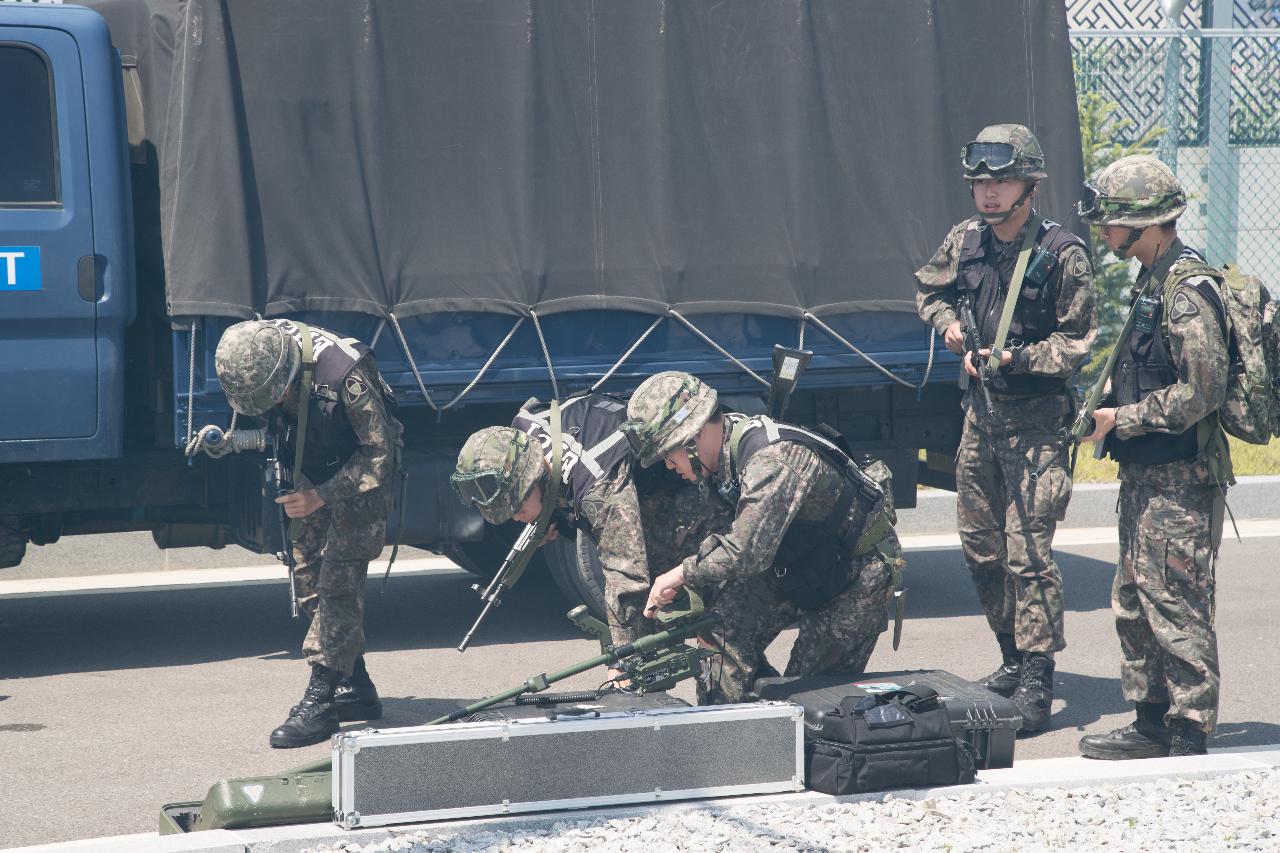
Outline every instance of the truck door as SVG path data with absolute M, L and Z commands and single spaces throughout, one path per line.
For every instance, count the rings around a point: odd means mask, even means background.
M 95 272 L 86 117 L 80 59 L 76 42 L 68 33 L 50 28 L 0 27 L 0 202 L 0 460 L 6 456 L 3 441 L 87 437 L 98 430 L 96 321 L 97 277 Z

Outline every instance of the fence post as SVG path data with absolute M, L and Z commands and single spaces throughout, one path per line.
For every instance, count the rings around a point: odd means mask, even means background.
M 1238 177 L 1239 173 L 1238 153 L 1230 144 L 1230 110 L 1233 93 L 1231 66 L 1234 38 L 1225 36 L 1208 38 L 1205 45 L 1209 52 L 1207 159 L 1205 179 L 1206 193 L 1205 222 L 1207 229 L 1205 250 L 1208 261 L 1215 265 L 1237 260 Z M 1210 27 L 1216 29 L 1230 28 L 1233 23 L 1233 0 L 1209 0 L 1211 7 Z

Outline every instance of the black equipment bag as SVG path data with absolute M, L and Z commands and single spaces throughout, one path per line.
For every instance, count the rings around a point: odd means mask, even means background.
M 908 685 L 902 689 L 865 696 L 846 696 L 840 703 L 806 726 L 805 758 L 808 789 L 830 794 L 848 794 L 904 787 L 923 787 L 971 783 L 976 775 L 973 747 L 953 734 L 950 719 L 935 690 L 921 685 Z

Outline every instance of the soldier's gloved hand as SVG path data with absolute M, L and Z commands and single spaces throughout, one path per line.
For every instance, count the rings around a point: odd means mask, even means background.
M 653 618 L 659 607 L 669 604 L 673 601 L 678 590 L 684 586 L 684 576 L 683 565 L 679 565 L 658 577 L 654 582 L 649 594 L 644 611 L 644 615 L 649 618 Z
M 965 344 L 963 328 L 961 323 L 957 321 L 948 326 L 944 333 L 944 344 L 948 350 L 957 355 L 962 354 L 965 350 Z
M 290 518 L 304 518 L 325 506 L 325 502 L 315 490 L 303 490 L 284 495 L 276 498 L 276 503 L 282 504 L 286 515 Z

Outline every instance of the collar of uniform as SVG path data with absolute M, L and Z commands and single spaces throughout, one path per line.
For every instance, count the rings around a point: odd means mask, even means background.
M 1020 249 L 1025 238 L 1027 230 L 1035 217 L 1036 211 L 1032 209 L 1023 225 L 1014 237 L 1009 241 L 1003 241 L 996 237 L 994 227 L 984 221 L 982 225 L 985 231 L 984 235 L 988 247 L 998 258 L 1003 259 L 1011 255 L 1016 255 Z
M 1157 258 L 1150 269 L 1143 269 L 1139 276 L 1138 281 L 1145 285 L 1147 281 L 1154 280 L 1161 285 L 1167 277 L 1174 264 L 1183 253 L 1185 246 L 1179 238 L 1175 238 L 1167 250 Z

